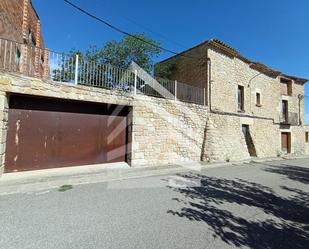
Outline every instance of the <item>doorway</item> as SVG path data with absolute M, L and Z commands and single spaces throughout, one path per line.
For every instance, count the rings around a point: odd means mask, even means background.
M 285 153 L 291 153 L 291 136 L 290 132 L 282 132 L 281 135 L 281 144 L 282 152 Z
M 257 155 L 255 147 L 249 130 L 249 125 L 242 125 L 242 131 L 244 135 L 248 151 L 251 157 L 256 157 Z

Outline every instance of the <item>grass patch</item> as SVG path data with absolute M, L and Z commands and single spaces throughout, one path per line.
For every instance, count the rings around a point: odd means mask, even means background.
M 248 163 L 253 164 L 257 164 L 259 162 L 252 160 Z
M 72 189 L 74 187 L 71 185 L 63 185 L 57 190 L 60 192 L 64 192 Z

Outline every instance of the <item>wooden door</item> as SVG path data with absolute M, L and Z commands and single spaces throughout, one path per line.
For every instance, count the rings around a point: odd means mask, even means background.
M 282 132 L 281 135 L 281 143 L 282 151 L 285 153 L 290 153 L 290 133 L 286 132 Z

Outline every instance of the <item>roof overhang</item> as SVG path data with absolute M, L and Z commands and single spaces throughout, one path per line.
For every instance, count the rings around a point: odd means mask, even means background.
M 182 56 L 189 51 L 201 46 L 207 46 L 213 48 L 214 48 L 219 51 L 232 57 L 235 57 L 243 61 L 248 64 L 249 64 L 249 67 L 262 73 L 268 76 L 275 78 L 282 76 L 290 79 L 299 84 L 304 84 L 309 81 L 308 79 L 300 78 L 295 76 L 291 76 L 283 73 L 279 71 L 273 69 L 259 62 L 256 62 L 249 59 L 243 56 L 235 49 L 221 41 L 217 39 L 213 39 L 206 41 L 199 44 L 182 52 L 177 55 L 171 57 L 158 63 L 162 63 L 179 56 Z

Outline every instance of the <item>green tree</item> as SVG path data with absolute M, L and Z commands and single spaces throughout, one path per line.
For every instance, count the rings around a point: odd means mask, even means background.
M 138 33 L 138 34 L 133 35 L 140 38 L 138 39 L 128 36 L 119 41 L 113 41 L 107 42 L 104 46 L 100 48 L 97 46 L 90 46 L 84 53 L 78 50 L 72 49 L 67 56 L 62 55 L 61 60 L 56 63 L 57 65 L 53 71 L 53 79 L 57 81 L 70 82 L 74 80 L 76 55 L 79 55 L 78 82 L 85 85 L 92 85 L 103 88 L 128 90 L 129 91 L 134 83 L 134 73 L 129 73 L 125 70 L 113 70 L 109 65 L 120 68 L 127 68 L 130 64 L 133 61 L 150 73 L 153 71 L 153 59 L 161 53 L 160 44 L 152 39 L 148 38 L 143 34 Z
M 154 73 L 156 77 L 165 78 L 169 79 L 172 74 L 176 69 L 177 71 L 177 65 L 175 61 L 171 60 L 168 61 L 156 64 L 154 68 Z
M 161 52 L 160 45 L 158 42 L 151 39 L 147 37 L 142 33 L 138 33 L 133 36 L 135 36 L 141 39 L 141 40 L 128 36 L 119 41 L 112 41 L 108 42 L 101 48 L 96 46 L 92 46 L 87 50 L 85 54 L 84 59 L 91 60 L 108 64 L 118 67 L 128 67 L 132 60 L 136 62 L 136 63 L 150 73 L 153 69 L 153 58 L 157 57 Z M 143 42 L 143 40 L 147 42 Z

